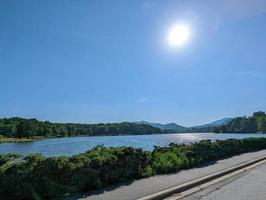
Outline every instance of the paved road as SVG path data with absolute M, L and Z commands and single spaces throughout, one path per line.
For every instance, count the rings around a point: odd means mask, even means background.
M 195 194 L 183 200 L 266 200 L 266 164 L 264 164 L 259 166 L 255 169 L 250 170 L 246 174 L 232 180 L 227 180 L 226 183 L 220 183 L 217 185 Z
M 74 197 L 68 199 L 74 200 L 75 199 L 102 200 L 133 200 L 155 193 L 175 186 L 195 179 L 216 172 L 245 162 L 256 158 L 262 156 L 266 155 L 266 150 L 256 152 L 248 153 L 236 156 L 213 163 L 206 166 L 201 167 L 188 170 L 183 170 L 178 173 L 169 175 L 164 175 L 156 176 L 135 181 L 130 183 L 117 186 L 110 187 L 103 190 L 99 190 L 88 194 L 83 195 L 78 195 Z

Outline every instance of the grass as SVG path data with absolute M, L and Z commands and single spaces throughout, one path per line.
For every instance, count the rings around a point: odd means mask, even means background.
M 0 138 L 0 143 L 12 143 L 27 142 L 31 142 L 35 139 L 21 138 Z

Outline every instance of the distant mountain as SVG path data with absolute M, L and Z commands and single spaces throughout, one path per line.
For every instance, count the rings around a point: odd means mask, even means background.
M 228 124 L 232 119 L 233 118 L 222 118 L 224 119 L 217 120 L 207 124 L 203 125 L 196 126 L 190 127 L 186 127 L 179 125 L 175 123 L 169 123 L 165 124 L 159 123 L 154 123 L 145 121 L 135 122 L 139 124 L 144 124 L 152 126 L 156 128 L 160 128 L 164 133 L 174 132 L 178 133 L 191 132 L 199 132 L 197 133 L 204 132 L 212 132 L 214 127 L 217 127 Z
M 213 127 L 225 125 L 229 123 L 233 118 L 222 118 L 224 119 L 217 120 L 207 124 L 204 125 L 194 126 L 190 128 L 202 128 Z
M 163 130 L 171 130 L 177 132 L 186 132 L 188 129 L 185 127 L 178 125 L 174 123 L 169 123 L 165 124 L 159 123 L 154 123 L 145 121 L 141 121 L 136 123 L 150 125 L 154 127 L 159 128 Z
M 223 118 L 223 119 L 215 121 L 209 124 L 209 125 L 220 126 L 228 124 L 233 118 Z

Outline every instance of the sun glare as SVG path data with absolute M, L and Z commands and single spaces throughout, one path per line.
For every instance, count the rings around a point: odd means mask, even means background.
M 190 37 L 190 30 L 188 26 L 183 24 L 178 24 L 180 25 L 176 25 L 171 28 L 168 34 L 168 40 L 169 46 L 176 47 L 181 47 L 185 45 L 188 41 Z

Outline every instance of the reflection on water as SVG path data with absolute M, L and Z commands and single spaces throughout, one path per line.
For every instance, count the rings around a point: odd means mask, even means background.
M 17 153 L 25 155 L 31 153 L 40 153 L 46 156 L 58 156 L 65 155 L 67 156 L 87 151 L 89 149 L 98 144 L 102 144 L 109 147 L 114 146 L 129 146 L 143 148 L 147 150 L 152 150 L 154 147 L 154 145 L 159 146 L 166 146 L 171 143 L 191 143 L 196 142 L 200 140 L 207 139 L 215 140 L 217 139 L 222 140 L 232 138 L 240 139 L 250 137 L 266 137 L 266 135 L 260 134 L 225 134 L 203 133 L 184 133 L 180 134 L 166 134 L 146 135 L 124 136 L 109 136 L 87 137 L 60 138 L 38 140 L 30 143 L 6 143 L 0 144 L 0 153 Z

